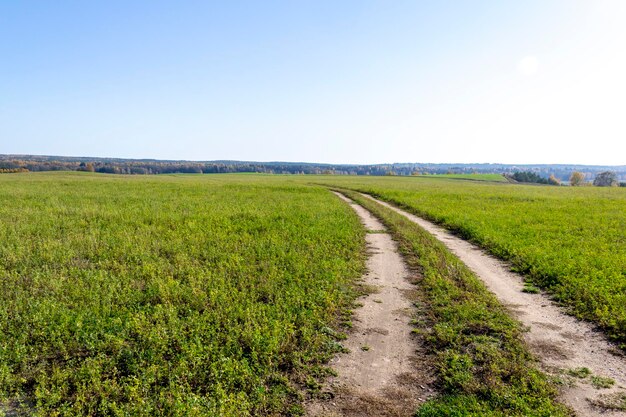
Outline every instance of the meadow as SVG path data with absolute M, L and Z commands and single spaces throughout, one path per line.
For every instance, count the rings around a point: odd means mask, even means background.
M 507 183 L 508 181 L 503 175 L 499 174 L 435 174 L 433 175 L 421 175 L 417 176 L 430 179 L 454 179 L 474 181 L 483 181 L 498 182 Z
M 626 348 L 626 190 L 622 188 L 532 186 L 424 177 L 317 177 L 314 182 L 365 192 L 440 224 L 461 236 L 478 244 L 500 258 L 510 262 L 512 269 L 524 274 L 529 281 L 528 290 L 534 292 L 536 286 L 545 289 L 575 315 L 597 323 L 617 342 Z
M 362 274 L 364 233 L 353 211 L 325 189 L 318 187 L 266 180 L 263 176 L 119 176 L 73 173 L 7 174 L 0 178 L 0 411 L 31 415 L 204 416 L 297 415 L 301 413 L 301 387 L 315 386 L 316 380 L 329 372 L 324 363 L 341 348 L 334 330 L 355 297 L 354 280 Z
M 243 175 L 186 175 L 130 176 L 81 173 L 29 173 L 0 175 L 0 369 L 0 410 L 31 415 L 204 416 L 301 415 L 303 394 L 315 392 L 330 371 L 327 360 L 343 349 L 340 343 L 360 288 L 355 283 L 364 270 L 365 232 L 351 209 L 326 189 L 332 187 L 367 192 L 437 222 L 508 260 L 535 284 L 547 289 L 577 315 L 600 323 L 617 341 L 626 342 L 626 291 L 625 266 L 626 194 L 624 189 L 576 188 L 516 185 L 490 181 L 490 177 L 448 178 L 443 176 L 377 177 Z M 436 365 L 438 395 L 416 411 L 421 416 L 464 415 L 568 415 L 568 411 L 557 403 L 555 383 L 539 371 L 521 338 L 522 328 L 462 263 L 426 232 L 383 207 L 348 190 L 348 194 L 377 215 L 393 232 L 408 262 L 419 271 L 420 316 L 416 317 L 416 331 L 424 333 Z

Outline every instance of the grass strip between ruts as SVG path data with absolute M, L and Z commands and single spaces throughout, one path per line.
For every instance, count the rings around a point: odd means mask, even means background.
M 431 235 L 416 224 L 387 208 L 352 191 L 340 190 L 377 216 L 391 231 L 409 265 L 421 273 L 417 285 L 422 293 L 430 329 L 425 336 L 429 347 L 436 359 L 436 369 L 440 395 L 427 402 L 417 411 L 416 416 L 562 416 L 571 415 L 567 408 L 556 401 L 557 392 L 556 383 L 538 369 L 534 359 L 523 342 L 521 325 L 509 316 L 503 307 L 470 270 Z

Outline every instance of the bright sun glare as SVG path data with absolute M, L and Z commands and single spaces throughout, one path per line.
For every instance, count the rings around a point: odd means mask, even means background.
M 539 68 L 539 62 L 537 57 L 533 56 L 525 56 L 518 64 L 518 70 L 522 75 L 529 76 L 536 74 Z

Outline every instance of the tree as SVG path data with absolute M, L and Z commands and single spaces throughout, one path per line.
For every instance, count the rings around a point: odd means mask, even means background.
M 552 185 L 560 185 L 560 180 L 555 177 L 554 174 L 551 174 L 548 180 L 548 182 Z
M 577 171 L 574 171 L 571 175 L 569 181 L 571 186 L 580 186 L 584 184 L 585 174 Z
M 598 174 L 597 175 L 594 180 L 593 183 L 594 186 L 617 186 L 618 184 L 616 173 L 611 171 L 605 171 Z
M 531 183 L 548 184 L 548 180 L 533 172 L 528 171 L 526 172 L 515 172 L 512 176 L 513 179 L 519 182 Z

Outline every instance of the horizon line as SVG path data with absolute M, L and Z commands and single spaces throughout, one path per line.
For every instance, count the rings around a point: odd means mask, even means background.
M 8 154 L 0 153 L 0 159 L 6 159 L 6 157 L 21 158 L 62 158 L 88 161 L 91 160 L 112 160 L 145 162 L 143 161 L 160 162 L 191 163 L 228 163 L 251 164 L 288 164 L 342 166 L 370 166 L 393 165 L 483 165 L 520 166 L 556 166 L 554 165 L 567 166 L 600 167 L 622 167 L 626 168 L 626 164 L 615 164 L 617 165 L 605 164 L 567 163 L 531 163 L 527 162 L 521 163 L 483 162 L 388 162 L 366 163 L 339 163 L 317 162 L 293 161 L 283 161 L 279 160 L 261 161 L 230 159 L 198 160 L 182 159 L 135 158 L 100 156 L 81 156 L 59 155 L 27 154 Z

